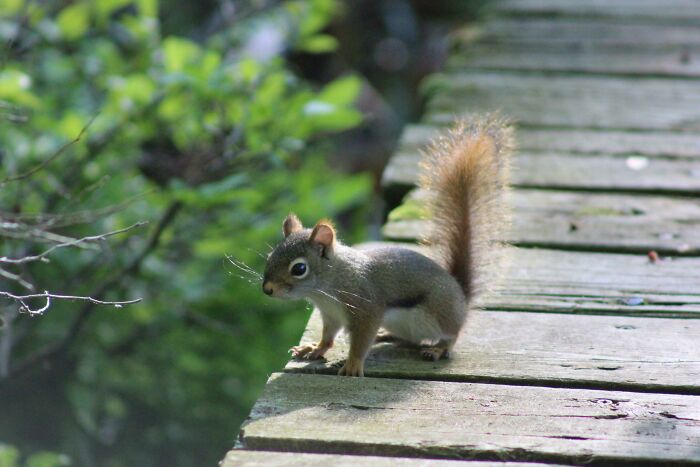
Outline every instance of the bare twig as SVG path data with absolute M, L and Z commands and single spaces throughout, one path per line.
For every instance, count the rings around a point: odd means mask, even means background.
M 76 137 L 63 145 L 49 157 L 40 163 L 25 172 L 15 176 L 6 178 L 0 182 L 0 186 L 4 185 L 4 184 L 28 178 L 45 167 L 61 155 L 66 149 L 80 141 L 82 137 L 97 117 L 95 114 L 82 129 Z
M 4 257 L 0 257 L 0 262 L 2 263 L 21 264 L 36 261 L 43 260 L 51 253 L 57 249 L 67 247 L 75 246 L 82 243 L 101 241 L 111 236 L 124 233 L 147 224 L 147 221 L 142 221 L 125 228 L 97 235 L 84 237 L 67 242 L 57 244 L 37 255 L 27 256 L 15 259 Z
M 41 315 L 49 308 L 51 299 L 57 299 L 75 301 L 75 300 L 84 301 L 99 305 L 108 305 L 118 307 L 137 303 L 142 301 L 141 298 L 132 300 L 122 301 L 106 301 L 100 300 L 87 296 L 78 296 L 54 294 L 44 290 L 44 293 L 23 295 L 17 295 L 4 291 L 0 291 L 0 297 L 5 297 L 16 301 L 21 304 L 21 309 L 31 315 Z M 29 307 L 25 302 L 25 300 L 34 299 L 37 298 L 46 298 L 46 304 L 42 308 L 34 310 Z
M 17 364 L 11 367 L 9 372 L 5 379 L 23 372 L 40 362 L 50 359 L 64 351 L 78 334 L 90 316 L 94 303 L 88 301 L 81 309 L 71 325 L 68 331 L 61 339 L 38 350 L 28 356 Z M 138 270 L 142 261 L 157 247 L 163 232 L 174 219 L 184 204 L 176 201 L 169 205 L 160 219 L 147 244 L 138 256 L 134 258 L 130 264 L 96 288 L 92 296 L 100 296 L 120 281 L 125 276 L 129 275 Z M 0 382 L 4 379 L 0 377 Z
M 21 286 L 29 290 L 34 290 L 34 285 L 29 282 L 23 279 L 20 275 L 12 273 L 4 269 L 0 268 L 0 276 L 5 278 L 17 282 Z
M 4 222 L 0 221 L 0 237 L 25 240 L 37 242 L 54 243 L 64 243 L 74 241 L 74 238 L 56 234 L 21 223 L 11 222 Z M 78 247 L 90 249 L 95 249 L 95 245 L 80 245 L 79 243 Z
M 31 228 L 38 229 L 55 228 L 64 227 L 92 222 L 98 219 L 122 210 L 134 202 L 154 192 L 156 190 L 148 190 L 130 197 L 120 203 L 101 208 L 89 210 L 76 211 L 69 213 L 40 213 L 36 214 L 30 213 L 13 213 L 4 211 L 0 211 L 0 229 L 5 230 L 12 229 L 17 230 L 21 228 L 26 229 Z

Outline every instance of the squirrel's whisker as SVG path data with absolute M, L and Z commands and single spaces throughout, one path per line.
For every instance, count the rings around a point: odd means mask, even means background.
M 315 290 L 330 298 L 340 304 L 346 306 L 350 308 L 350 313 L 354 315 L 354 313 L 353 309 L 357 309 L 358 308 L 348 303 L 341 301 L 338 297 L 334 296 L 327 292 L 319 289 Z
M 358 298 L 365 301 L 369 303 L 372 301 L 360 295 L 344 290 L 340 289 L 335 289 L 336 292 L 348 294 Z
M 226 255 L 226 258 L 229 262 L 240 270 L 257 278 L 258 279 L 262 279 L 262 275 L 250 267 L 242 261 L 237 259 L 230 255 Z

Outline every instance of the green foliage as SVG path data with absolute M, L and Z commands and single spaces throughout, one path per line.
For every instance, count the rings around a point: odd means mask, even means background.
M 142 220 L 152 221 L 147 228 L 113 238 L 96 249 L 59 249 L 47 263 L 36 262 L 14 271 L 33 280 L 39 290 L 112 299 L 144 297 L 142 304 L 121 308 L 98 308 L 79 302 L 55 302 L 43 317 L 31 319 L 21 313 L 13 322 L 15 340 L 11 362 L 16 368 L 40 350 L 59 346 L 48 359 L 0 382 L 0 438 L 22 448 L 22 460 L 15 448 L 0 445 L 0 466 L 70 466 L 67 456 L 38 451 L 65 452 L 76 465 L 213 465 L 233 443 L 238 427 L 269 373 L 282 367 L 288 347 L 297 341 L 306 320 L 304 305 L 275 302 L 263 297 L 254 278 L 224 260 L 226 253 L 260 272 L 269 245 L 278 241 L 282 217 L 294 209 L 306 223 L 342 212 L 357 214 L 371 189 L 368 176 L 343 176 L 328 170 L 324 156 L 334 149 L 330 134 L 357 126 L 362 116 L 353 106 L 361 85 L 354 76 L 344 76 L 317 90 L 291 72 L 280 53 L 263 58 L 249 52 L 255 33 L 273 27 L 286 49 L 326 53 L 338 44 L 322 31 L 339 6 L 335 0 L 289 1 L 259 12 L 249 5 L 250 13 L 199 40 L 162 33 L 156 0 L 81 0 L 70 2 L 24 2 L 13 0 L 0 5 L 0 40 L 10 44 L 0 66 L 0 181 L 50 161 L 28 179 L 5 183 L 0 193 L 1 221 L 21 222 L 40 231 L 74 238 L 122 228 Z M 3 239 L 0 256 L 16 257 L 48 248 L 39 238 Z M 1 290 L 24 292 L 19 284 L 3 280 Z M 61 339 L 76 324 L 79 331 L 63 346 Z M 1 310 L 17 309 L 12 302 L 4 300 Z M 84 131 L 79 141 L 58 152 Z M 176 2 L 160 6 L 172 10 Z
M 72 465 L 69 458 L 65 455 L 46 451 L 37 452 L 27 457 L 24 462 L 20 462 L 20 455 L 19 451 L 16 447 L 7 445 L 0 444 L 0 467 L 69 467 Z

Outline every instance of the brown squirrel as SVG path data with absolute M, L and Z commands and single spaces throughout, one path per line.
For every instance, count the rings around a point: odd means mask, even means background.
M 446 134 L 433 141 L 424 155 L 421 165 L 421 186 L 430 192 L 429 206 L 431 225 L 427 243 L 435 248 L 442 265 L 415 251 L 397 245 L 366 250 L 349 247 L 338 241 L 333 224 L 323 219 L 307 230 L 293 213 L 283 221 L 284 238 L 269 255 L 263 278 L 263 293 L 283 299 L 307 299 L 319 310 L 323 321 L 322 338 L 318 344 L 293 347 L 290 351 L 296 359 L 320 359 L 332 345 L 337 334 L 344 327 L 350 335 L 349 355 L 338 375 L 363 376 L 364 360 L 381 326 L 393 337 L 420 345 L 423 358 L 435 360 L 448 358 L 475 297 L 490 281 L 486 269 L 499 252 L 497 239 L 507 222 L 507 210 L 504 195 L 508 188 L 509 159 L 513 148 L 511 127 L 496 117 L 460 121 Z

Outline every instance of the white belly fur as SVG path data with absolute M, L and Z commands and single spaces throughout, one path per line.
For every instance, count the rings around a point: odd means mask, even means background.
M 436 319 L 423 311 L 419 306 L 414 308 L 388 308 L 385 312 L 382 324 L 383 327 L 392 334 L 405 340 L 418 344 L 434 343 L 444 337 L 439 325 Z
M 348 323 L 347 308 L 342 304 L 329 298 L 323 297 L 315 297 L 309 300 L 321 313 L 324 317 L 324 319 L 330 318 L 330 320 L 338 323 L 344 327 L 346 327 Z

